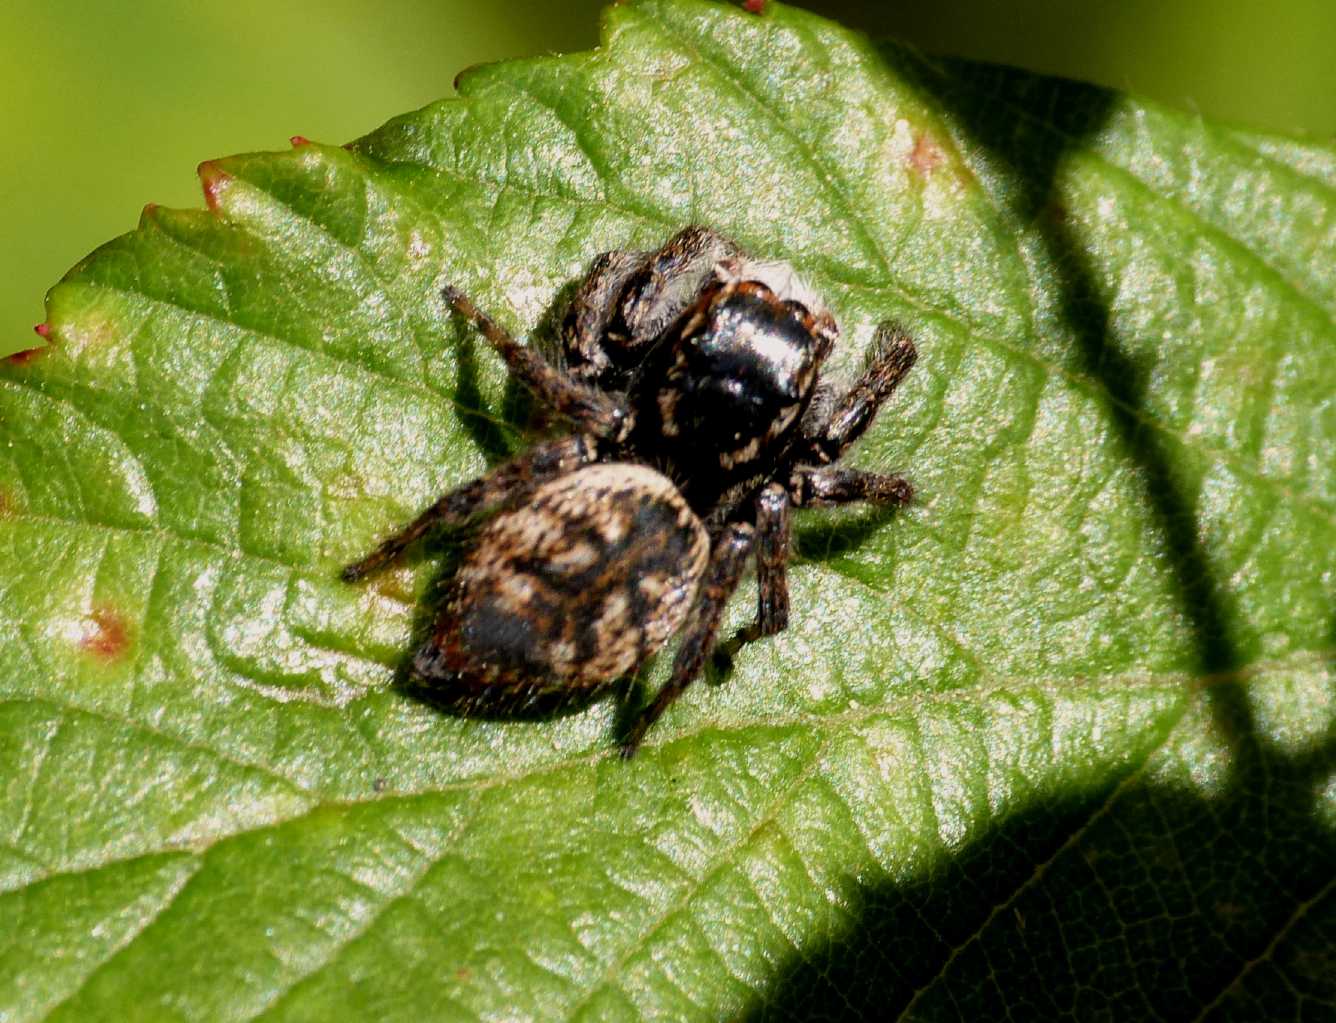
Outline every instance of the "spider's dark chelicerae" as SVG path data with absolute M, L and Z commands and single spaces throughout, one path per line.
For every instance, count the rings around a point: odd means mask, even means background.
M 742 638 L 774 635 L 786 628 L 789 611 L 786 579 L 791 508 L 862 502 L 902 506 L 913 494 L 905 478 L 835 467 L 911 367 L 917 354 L 910 338 L 893 325 L 880 328 L 867 367 L 844 395 L 835 396 L 821 382 L 821 368 L 839 336 L 834 318 L 785 264 L 750 260 L 729 240 L 706 228 L 689 227 L 654 252 L 609 252 L 599 257 L 578 290 L 563 326 L 564 369 L 521 345 L 459 291 L 446 287 L 446 300 L 478 327 L 515 376 L 576 431 L 546 442 L 445 495 L 342 575 L 351 582 L 390 562 L 433 526 L 459 526 L 490 513 L 454 579 L 432 635 L 412 660 L 417 681 L 461 697 L 529 699 L 536 696 L 594 690 L 634 674 L 674 633 L 683 632 L 669 680 L 628 729 L 621 753 L 632 756 L 648 729 L 699 674 L 716 641 L 721 615 L 753 554 L 758 568 L 758 617 Z

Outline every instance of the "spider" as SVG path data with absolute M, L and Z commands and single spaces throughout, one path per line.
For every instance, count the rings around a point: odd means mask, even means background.
M 792 507 L 830 506 L 859 501 L 894 507 L 910 502 L 913 487 L 904 478 L 835 466 L 913 365 L 917 353 L 910 337 L 895 324 L 879 327 L 866 368 L 842 397 L 821 382 L 821 368 L 839 337 L 835 319 L 785 263 L 755 261 L 714 230 L 693 225 L 651 252 L 610 251 L 598 257 L 576 292 L 561 328 L 562 366 L 518 342 L 458 289 L 446 286 L 443 297 L 488 340 L 513 375 L 575 431 L 546 441 L 443 496 L 361 560 L 344 568 L 341 578 L 352 583 L 398 558 L 410 544 L 435 527 L 461 527 L 488 515 L 452 581 L 430 638 L 416 651 L 410 671 L 416 683 L 463 698 L 529 700 L 539 696 L 592 693 L 634 674 L 675 634 L 683 632 L 669 679 L 625 730 L 620 753 L 630 758 L 654 723 L 698 676 L 715 647 L 723 609 L 754 556 L 759 594 L 757 620 L 738 635 L 741 642 L 778 634 L 790 618 L 786 576 Z

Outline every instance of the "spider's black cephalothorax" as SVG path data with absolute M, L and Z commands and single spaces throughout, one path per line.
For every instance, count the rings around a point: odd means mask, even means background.
M 464 559 L 430 639 L 417 651 L 412 668 L 418 681 L 463 697 L 527 699 L 545 694 L 592 691 L 636 672 L 674 633 L 684 631 L 669 681 L 634 722 L 622 744 L 623 756 L 633 755 L 648 728 L 699 674 L 716 641 L 721 615 L 751 556 L 757 561 L 759 614 L 744 638 L 778 634 L 788 623 L 787 567 L 791 508 L 863 501 L 898 506 L 913 496 L 904 478 L 834 467 L 911 367 L 916 355 L 911 339 L 894 325 L 880 328 L 867 368 L 846 393 L 834 398 L 820 385 L 821 368 L 839 336 L 836 322 L 823 305 L 784 264 L 752 261 L 716 232 L 691 226 L 654 252 L 606 252 L 579 287 L 561 332 L 566 366 L 560 369 L 516 341 L 458 290 L 445 288 L 445 299 L 478 327 L 511 370 L 545 404 L 574 425 L 575 433 L 543 443 L 443 497 L 342 575 L 351 582 L 388 563 L 429 529 L 491 515 Z

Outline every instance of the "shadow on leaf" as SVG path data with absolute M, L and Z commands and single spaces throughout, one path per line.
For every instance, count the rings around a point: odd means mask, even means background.
M 885 51 L 889 63 L 951 117 L 967 150 L 983 150 L 991 170 L 1000 173 L 1008 207 L 1020 227 L 1034 231 L 1061 289 L 1061 309 L 1086 375 L 1108 393 L 1107 416 L 1127 460 L 1137 467 L 1145 499 L 1165 540 L 1181 606 L 1196 639 L 1196 676 L 1202 679 L 1214 724 L 1231 751 L 1226 782 L 1208 794 L 1158 783 L 1140 765 L 1102 791 L 1035 806 L 1002 820 L 922 878 L 861 885 L 844 935 L 788 964 L 755 1019 L 995 1018 L 1080 1019 L 1298 1018 L 1304 1000 L 1330 1009 L 1336 1001 L 1335 903 L 1331 867 L 1336 860 L 1336 836 L 1315 810 L 1323 787 L 1336 767 L 1336 736 L 1329 735 L 1304 754 L 1287 754 L 1259 735 L 1240 673 L 1246 668 L 1227 627 L 1226 602 L 1199 541 L 1195 503 L 1178 485 L 1169 440 L 1142 419 L 1147 378 L 1118 342 L 1092 267 L 1068 225 L 1054 183 L 1062 157 L 1097 133 L 1110 113 L 1113 95 L 1097 87 L 965 64 L 942 67 L 895 49 Z
M 1236 772 L 1218 799 L 1134 779 L 1082 798 L 1061 800 L 1012 816 L 954 853 L 929 875 L 906 884 L 889 881 L 859 888 L 848 934 L 792 963 L 754 1019 L 992 1019 L 1004 1014 L 1013 1019 L 1192 1019 L 1213 1003 L 1223 1019 L 1299 1018 L 1299 997 L 1329 1007 L 1336 996 L 1336 962 L 1329 934 L 1334 910 L 1330 864 L 1336 861 L 1336 836 L 1313 815 L 1314 788 L 1336 765 L 1336 743 L 1329 741 L 1303 758 L 1268 758 L 1265 779 Z

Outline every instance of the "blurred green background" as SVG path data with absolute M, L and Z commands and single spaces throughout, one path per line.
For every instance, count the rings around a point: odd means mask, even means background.
M 67 268 L 100 243 L 133 227 L 143 204 L 200 205 L 194 166 L 203 159 L 243 151 L 284 147 L 293 133 L 335 143 L 353 139 L 392 116 L 448 94 L 458 69 L 509 56 L 587 48 L 596 42 L 598 0 L 517 0 L 488 4 L 458 0 L 289 0 L 236 0 L 220 5 L 151 0 L 122 5 L 100 0 L 6 0 L 0 7 L 0 149 L 0 208 L 8 245 L 0 257 L 0 355 L 33 346 L 32 324 L 42 320 L 42 294 Z M 894 3 L 814 2 L 802 4 L 879 35 L 904 38 L 931 52 L 957 54 L 1072 76 L 1131 90 L 1212 117 L 1278 131 L 1330 135 L 1336 130 L 1336 4 L 1329 0 L 1283 0 L 1270 4 L 1232 0 L 1085 0 L 942 0 Z

